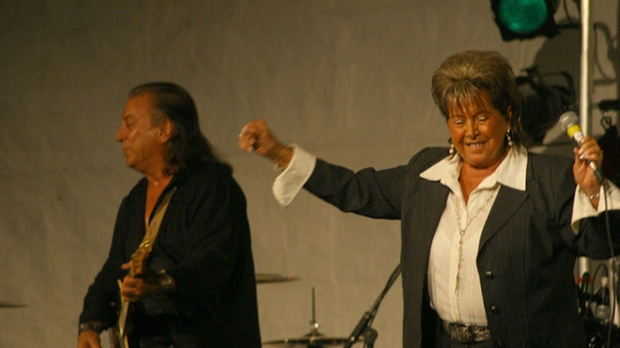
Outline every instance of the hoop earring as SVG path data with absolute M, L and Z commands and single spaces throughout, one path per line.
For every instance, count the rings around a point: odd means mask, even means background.
M 513 145 L 512 139 L 510 133 L 510 129 L 508 129 L 506 133 L 506 135 L 507 143 L 508 147 L 513 147 L 514 143 Z

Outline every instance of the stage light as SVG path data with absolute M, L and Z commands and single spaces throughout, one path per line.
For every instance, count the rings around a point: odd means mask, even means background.
M 574 82 L 571 76 L 566 72 L 556 72 L 543 74 L 539 73 L 537 67 L 532 67 L 525 70 L 527 75 L 516 76 L 516 80 L 518 87 L 523 99 L 522 101 L 521 124 L 532 145 L 541 145 L 547 133 L 552 127 L 556 126 L 560 116 L 566 111 L 575 109 L 576 100 Z
M 495 21 L 499 28 L 501 36 L 504 41 L 508 41 L 516 39 L 528 39 L 540 36 L 552 37 L 560 32 L 555 22 L 554 15 L 558 7 L 560 0 L 491 0 L 492 9 L 495 16 Z

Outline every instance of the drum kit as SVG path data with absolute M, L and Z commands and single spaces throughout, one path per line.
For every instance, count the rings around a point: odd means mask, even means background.
M 315 319 L 315 303 L 314 288 L 312 288 L 312 310 L 311 331 L 307 334 L 301 337 L 295 338 L 287 338 L 279 340 L 264 342 L 263 345 L 274 347 L 304 348 L 318 348 L 337 347 L 350 348 L 358 342 L 363 342 L 364 347 L 369 348 L 373 348 L 378 334 L 372 325 L 382 300 L 401 273 L 401 266 L 399 263 L 390 276 L 385 286 L 378 297 L 368 311 L 365 312 L 351 334 L 347 338 L 325 336 L 318 331 L 319 326 Z M 256 280 L 257 284 L 289 281 L 299 279 L 289 275 L 285 276 L 274 274 L 256 274 Z
M 322 348 L 341 347 L 348 343 L 349 339 L 342 337 L 336 337 L 326 336 L 318 331 L 319 325 L 315 319 L 315 304 L 314 287 L 312 290 L 312 313 L 311 328 L 310 332 L 300 337 L 288 338 L 264 342 L 263 345 L 269 347 L 300 348 Z M 277 283 L 298 280 L 299 278 L 289 275 L 268 274 L 258 273 L 256 275 L 256 284 L 267 283 Z

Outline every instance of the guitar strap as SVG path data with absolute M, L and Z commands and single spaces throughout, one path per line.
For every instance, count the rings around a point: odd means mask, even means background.
M 140 245 L 132 256 L 132 261 L 138 258 L 139 254 L 146 252 L 147 256 L 152 251 L 153 245 L 163 218 L 172 196 L 176 189 L 175 187 L 166 194 L 157 208 L 148 226 L 144 237 Z M 128 348 L 126 327 L 127 323 L 127 315 L 129 308 L 129 302 L 121 301 L 122 304 L 118 320 L 118 333 L 114 329 L 110 330 L 110 342 L 112 348 Z M 133 275 L 133 270 L 134 265 L 133 264 L 129 274 Z M 121 280 L 118 280 L 119 288 L 121 284 Z
M 151 220 L 148 226 L 144 237 L 138 249 L 138 251 L 142 247 L 146 248 L 150 254 L 152 250 L 155 239 L 158 233 L 161 222 L 169 204 L 171 197 L 176 189 L 171 189 L 162 200 Z

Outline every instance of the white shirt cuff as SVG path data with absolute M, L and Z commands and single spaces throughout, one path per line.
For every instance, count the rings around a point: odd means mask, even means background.
M 288 166 L 275 180 L 272 186 L 272 192 L 277 202 L 283 206 L 288 206 L 300 191 L 311 175 L 316 165 L 316 156 L 307 152 L 295 144 L 288 145 L 293 149 L 293 155 Z
M 620 210 L 620 189 L 608 180 L 605 180 L 607 187 L 606 193 L 602 184 L 599 193 L 599 200 L 598 209 L 595 209 L 592 205 L 589 199 L 579 186 L 576 187 L 573 209 L 572 220 L 571 224 L 574 232 L 577 233 L 579 226 L 579 221 L 584 218 L 593 217 L 607 210 Z

